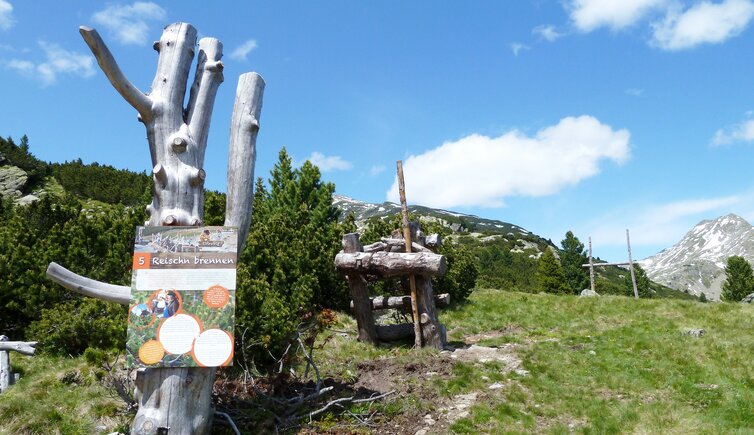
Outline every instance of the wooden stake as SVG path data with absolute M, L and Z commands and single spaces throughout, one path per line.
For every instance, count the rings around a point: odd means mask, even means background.
M 405 192 L 405 188 L 402 164 L 400 159 L 397 163 L 397 173 L 399 185 L 399 192 L 401 204 L 402 216 L 402 222 L 406 252 L 411 253 L 411 234 L 409 226 L 409 222 L 408 211 Z M 414 323 L 415 347 L 420 348 L 422 345 L 421 325 L 418 310 L 418 304 L 415 278 L 413 274 L 409 274 L 409 283 L 411 298 L 412 311 Z
M 628 248 L 629 266 L 635 298 L 639 299 L 639 295 L 635 277 L 632 258 L 630 242 L 629 231 L 630 230 L 626 229 L 627 244 Z
M 593 261 L 592 248 L 592 243 L 591 236 L 589 236 L 589 263 L 590 283 L 590 287 L 592 292 L 596 292 L 595 287 L 594 265 Z

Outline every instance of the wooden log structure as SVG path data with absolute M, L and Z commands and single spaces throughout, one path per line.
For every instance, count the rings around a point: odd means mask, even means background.
M 214 38 L 203 38 L 197 43 L 197 30 L 188 23 L 175 23 L 165 27 L 162 36 L 152 47 L 158 52 L 157 70 L 149 93 L 137 89 L 123 74 L 110 51 L 95 29 L 80 27 L 80 33 L 96 58 L 100 67 L 116 90 L 138 113 L 138 120 L 145 125 L 151 158 L 154 185 L 152 203 L 146 207 L 150 217 L 147 226 L 203 225 L 204 183 L 206 176 L 203 166 L 212 111 L 218 87 L 223 82 L 222 43 Z M 206 434 L 210 432 L 213 418 L 211 396 L 215 375 L 214 368 L 150 368 L 137 371 L 135 396 L 139 407 L 131 428 L 131 434 Z M 264 88 L 264 80 L 255 72 L 240 75 L 231 122 L 225 225 L 239 227 L 239 249 L 245 242 L 251 220 L 256 142 Z M 77 275 L 52 262 L 47 272 L 49 278 L 67 288 L 87 295 L 122 304 L 129 304 L 130 288 L 100 282 Z M 188 78 L 195 53 L 198 52 L 195 76 L 189 91 L 188 105 L 184 108 Z
M 335 266 L 342 273 L 355 273 L 375 275 L 381 278 L 390 278 L 403 276 L 410 273 L 432 276 L 444 275 L 447 268 L 446 261 L 444 256 L 428 252 L 404 253 L 380 252 L 369 253 L 361 252 L 349 253 L 343 252 L 336 255 Z
M 404 296 L 378 296 L 370 298 L 372 305 L 372 310 L 399 309 L 409 309 L 411 306 L 410 296 L 406 295 Z M 440 308 L 449 306 L 450 302 L 450 295 L 446 293 L 434 296 L 435 305 Z M 350 307 L 352 311 L 354 308 L 354 304 L 351 300 Z
M 0 335 L 0 394 L 6 390 L 18 380 L 19 376 L 12 373 L 10 361 L 10 352 L 13 351 L 29 356 L 33 356 L 36 350 L 37 342 L 31 342 L 9 341 L 8 337 L 4 335 Z

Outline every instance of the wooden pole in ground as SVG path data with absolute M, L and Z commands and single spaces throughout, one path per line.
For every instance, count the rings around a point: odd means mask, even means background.
M 638 288 L 637 287 L 634 270 L 632 258 L 630 242 L 629 231 L 630 230 L 626 229 L 627 244 L 628 248 L 629 266 L 632 281 L 633 289 L 635 298 L 639 298 Z
M 592 248 L 592 243 L 591 236 L 589 236 L 589 263 L 590 283 L 590 287 L 592 292 L 596 292 L 595 287 L 594 265 L 593 261 Z
M 397 172 L 402 214 L 402 222 L 405 244 L 406 253 L 411 253 L 411 234 L 409 226 L 408 208 L 407 207 L 402 161 L 397 161 Z M 418 304 L 415 278 L 413 274 L 409 274 L 409 282 L 412 312 L 414 324 L 415 342 L 415 346 L 419 349 L 422 345 L 421 323 L 418 312 Z

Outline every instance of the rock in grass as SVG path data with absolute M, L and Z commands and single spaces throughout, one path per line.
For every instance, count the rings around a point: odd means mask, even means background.
M 590 289 L 585 289 L 583 290 L 582 290 L 579 297 L 596 297 L 600 296 L 597 292 Z
M 706 330 L 702 329 L 689 329 L 685 331 L 685 333 L 692 336 L 692 337 L 699 338 L 706 333 Z
M 741 303 L 753 303 L 754 301 L 754 293 L 751 293 L 743 298 L 741 301 Z

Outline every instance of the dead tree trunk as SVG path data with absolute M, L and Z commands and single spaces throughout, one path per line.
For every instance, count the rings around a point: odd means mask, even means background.
M 4 335 L 0 335 L 0 394 L 6 390 L 17 381 L 19 375 L 12 373 L 10 361 L 10 351 L 14 351 L 26 355 L 31 356 L 35 354 L 37 342 L 14 342 L 8 341 L 8 337 Z
M 142 93 L 124 76 L 106 45 L 94 29 L 81 27 L 80 32 L 108 79 L 125 100 L 135 108 L 146 128 L 153 168 L 153 201 L 147 208 L 150 218 L 146 224 L 152 226 L 201 225 L 203 221 L 204 183 L 206 176 L 203 165 L 212 110 L 218 87 L 223 80 L 222 44 L 215 38 L 202 38 L 199 42 L 197 67 L 187 107 L 183 107 L 189 73 L 194 55 L 197 32 L 190 24 L 176 23 L 166 27 L 153 48 L 159 53 L 157 69 L 150 93 Z M 136 395 L 139 409 L 131 429 L 132 434 L 199 434 L 209 433 L 212 421 L 211 394 L 215 371 L 207 368 L 157 368 L 140 370 L 137 374 Z M 256 137 L 258 132 L 264 81 L 255 72 L 241 75 L 235 101 L 231 130 L 228 177 L 229 185 L 226 207 L 226 226 L 239 226 L 239 247 L 243 246 L 250 224 Z M 51 262 L 47 276 L 69 289 L 120 303 L 128 303 L 123 287 L 99 282 L 74 274 Z

